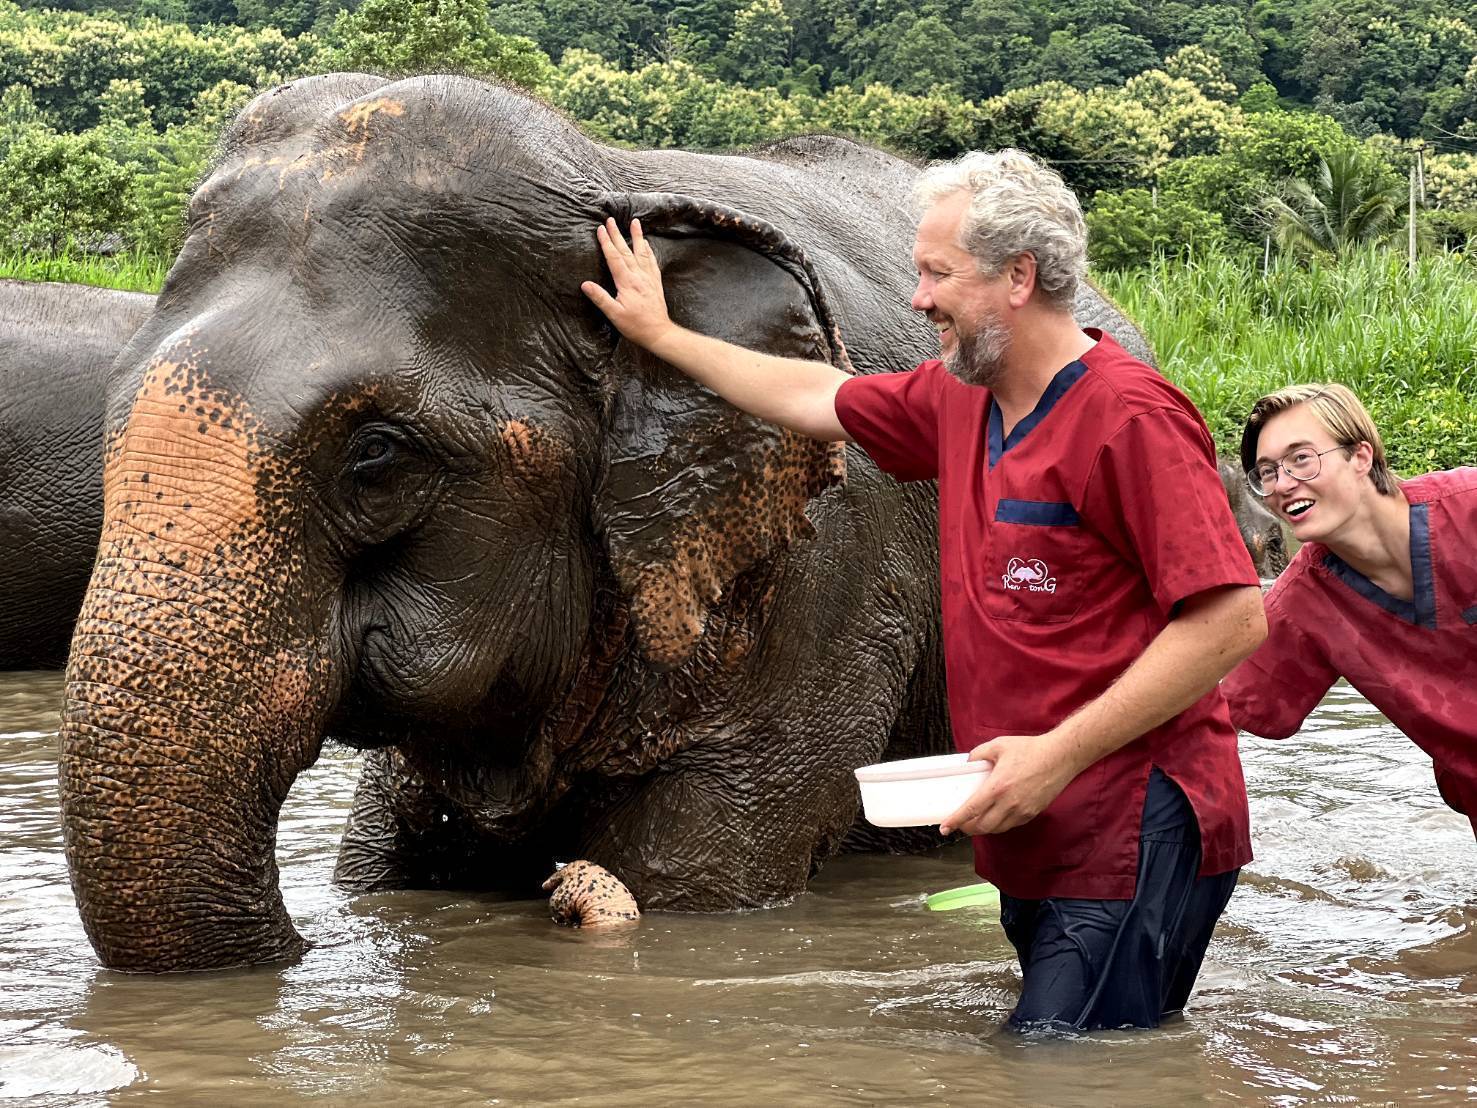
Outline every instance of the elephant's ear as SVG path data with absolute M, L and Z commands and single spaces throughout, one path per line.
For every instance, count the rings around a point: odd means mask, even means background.
M 804 511 L 812 496 L 844 479 L 844 444 L 818 442 L 748 416 L 672 367 L 622 339 L 610 370 L 613 391 L 604 483 L 595 508 L 614 572 L 628 600 L 637 638 L 648 661 L 660 670 L 678 667 L 693 657 L 709 615 L 736 577 L 793 540 L 814 533 Z M 639 217 L 663 268 L 669 306 L 674 320 L 696 331 L 780 356 L 824 360 L 850 370 L 816 275 L 801 252 L 772 227 L 736 212 L 669 193 L 607 198 L 606 208 L 625 226 L 631 216 Z

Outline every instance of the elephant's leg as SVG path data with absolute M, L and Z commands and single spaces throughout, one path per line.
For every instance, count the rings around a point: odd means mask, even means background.
M 942 644 L 935 636 L 912 676 L 880 761 L 890 761 L 938 755 L 954 749 L 943 682 L 943 663 Z M 937 848 L 948 840 L 941 839 L 936 826 L 881 828 L 870 823 L 859 813 L 841 846 L 842 852 L 883 852 L 895 854 L 914 854 Z
M 718 748 L 694 749 L 676 757 L 604 808 L 590 811 L 583 820 L 579 856 L 604 866 L 628 887 L 643 910 L 709 911 L 772 905 L 801 893 L 822 861 L 833 853 L 856 813 L 857 793 L 849 762 L 844 756 L 826 765 L 800 765 L 779 732 L 745 744 L 745 751 Z
M 357 891 L 405 887 L 412 884 L 413 856 L 407 849 L 406 837 L 398 809 L 400 795 L 389 750 L 373 750 L 366 755 L 354 796 L 350 816 L 344 832 L 334 874 L 335 882 Z

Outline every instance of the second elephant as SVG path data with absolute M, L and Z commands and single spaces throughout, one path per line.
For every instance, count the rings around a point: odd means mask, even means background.
M 0 598 L 0 669 L 57 667 L 63 664 L 96 549 L 102 514 L 102 427 L 107 378 L 118 352 L 152 309 L 153 296 L 80 286 L 0 280 Z

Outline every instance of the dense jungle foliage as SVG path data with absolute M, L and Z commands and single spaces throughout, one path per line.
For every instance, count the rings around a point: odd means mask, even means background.
M 1411 397 L 1380 399 L 1419 364 L 1420 398 L 1462 429 L 1477 424 L 1469 395 L 1473 351 L 1467 235 L 1477 231 L 1477 4 L 1361 0 L 1215 0 L 1205 3 L 1094 0 L 122 0 L 41 5 L 0 1 L 0 274 L 154 287 L 180 241 L 184 200 L 208 164 L 221 124 L 257 91 L 297 75 L 345 67 L 396 75 L 440 70 L 499 77 L 536 91 L 605 142 L 729 150 L 808 130 L 843 133 L 925 160 L 973 148 L 1024 147 L 1057 167 L 1085 200 L 1095 269 L 1148 329 L 1169 370 L 1198 397 L 1220 436 L 1266 381 L 1354 373 L 1393 418 L 1409 419 Z M 1408 468 L 1477 460 L 1470 433 L 1460 430 L 1409 456 Z M 1420 269 L 1406 273 L 1411 180 L 1418 180 L 1415 226 Z M 1308 315 L 1307 296 L 1328 308 L 1327 317 Z

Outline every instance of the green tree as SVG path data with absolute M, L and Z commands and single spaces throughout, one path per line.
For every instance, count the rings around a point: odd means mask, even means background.
M 1312 8 L 1312 0 L 1253 0 L 1250 16 L 1251 27 L 1261 51 L 1263 75 L 1278 89 L 1289 96 L 1303 95 L 1296 74 L 1300 51 L 1306 36 L 1307 13 Z
M 333 24 L 326 61 L 337 68 L 377 71 L 395 75 L 452 70 L 477 75 L 495 75 L 525 87 L 537 87 L 551 76 L 551 62 L 531 39 L 501 34 L 490 27 L 487 0 L 366 0 L 356 11 L 340 13 Z
M 1031 153 L 1056 168 L 1085 201 L 1098 191 L 1149 185 L 1163 165 L 1173 141 L 1166 131 L 1157 107 L 1146 107 L 1123 89 L 1097 88 L 1084 93 L 1056 81 L 1010 91 L 981 103 L 977 111 L 978 125 L 971 146 L 984 149 L 1015 147 Z M 1205 99 L 1185 83 L 1185 94 L 1203 103 Z
M 936 86 L 959 89 L 963 75 L 963 44 L 950 25 L 938 16 L 913 17 L 910 12 L 893 23 L 900 32 L 878 59 L 872 71 L 876 81 L 906 94 L 923 95 Z
M 1146 38 L 1154 33 L 1152 7 L 1137 0 L 1058 0 L 1052 5 L 1050 17 L 1052 30 L 1066 30 L 1080 37 L 1088 35 L 1094 30 L 1106 27 L 1116 27 L 1137 37 Z
M 1248 113 L 1256 113 L 1277 110 L 1280 106 L 1278 94 L 1275 86 L 1263 78 L 1258 78 L 1239 98 L 1237 102 L 1242 111 Z
M 1242 116 L 1236 108 L 1220 100 L 1208 98 L 1193 81 L 1184 77 L 1175 77 L 1162 70 L 1149 70 L 1132 78 L 1124 85 L 1123 96 L 1151 112 L 1170 144 L 1169 157 L 1176 158 L 1198 154 L 1212 154 L 1218 152 L 1239 123 Z
M 875 83 L 859 93 L 846 85 L 833 89 L 817 104 L 814 125 L 819 128 L 848 135 L 857 139 L 928 158 L 952 157 L 968 148 L 978 125 L 978 111 L 973 105 L 954 94 L 937 88 L 926 96 L 910 96 Z
M 1429 207 L 1453 212 L 1462 211 L 1477 213 L 1477 154 L 1466 153 L 1432 155 L 1425 161 L 1425 178 L 1427 190 L 1427 203 Z M 0 96 L 0 107 L 5 102 Z
M 960 61 L 964 71 L 962 92 L 969 97 L 984 98 L 1032 83 L 1033 64 L 1047 38 L 1045 12 L 1041 6 L 1028 0 L 969 0 L 957 21 L 961 42 Z
M 99 124 L 116 129 L 129 129 L 139 127 L 152 127 L 152 114 L 146 102 L 144 86 L 141 81 L 128 79 L 113 79 L 99 99 Z
M 1459 85 L 1477 50 L 1477 35 L 1470 6 L 1439 3 L 1434 0 L 1318 0 L 1303 11 L 1290 36 L 1297 49 L 1292 74 L 1306 97 L 1360 135 L 1380 128 L 1405 137 L 1419 132 L 1429 98 L 1435 90 Z
M 56 253 L 70 241 L 92 242 L 109 233 L 121 231 L 132 221 L 133 171 L 109 157 L 99 136 L 60 134 L 34 129 L 22 134 L 10 147 L 0 165 L 0 226 L 6 227 L 10 246 Z
M 1386 238 L 1397 223 L 1397 206 L 1404 198 L 1400 185 L 1385 167 L 1372 162 L 1356 151 L 1344 150 L 1319 157 L 1308 177 L 1287 179 L 1276 193 L 1263 198 L 1263 212 L 1280 250 L 1301 255 L 1322 254 L 1337 258 Z
M 177 253 L 184 236 L 184 219 L 189 197 L 204 174 L 218 131 L 215 127 L 188 124 L 171 128 L 164 134 L 143 133 L 132 157 L 136 170 L 131 200 L 132 217 L 128 226 L 128 237 L 137 248 L 157 256 L 168 257 Z
M 711 72 L 732 35 L 735 20 L 739 11 L 746 6 L 746 0 L 675 0 L 665 12 L 662 29 L 663 37 L 680 43 L 680 58 Z
M 1260 241 L 1266 226 L 1260 214 L 1260 199 L 1273 192 L 1283 179 L 1310 175 L 1320 156 L 1330 156 L 1342 150 L 1356 151 L 1360 144 L 1333 119 L 1315 113 L 1276 110 L 1244 115 L 1225 137 L 1219 153 L 1181 158 L 1167 163 L 1157 178 L 1162 195 L 1180 198 L 1201 209 L 1219 214 L 1229 231 L 1246 239 Z
M 776 86 L 783 79 L 789 60 L 794 27 L 779 0 L 754 0 L 735 15 L 732 33 L 719 60 L 720 72 L 726 77 L 748 87 Z
M 670 3 L 651 3 L 646 0 L 504 0 L 488 9 L 490 26 L 501 33 L 533 39 L 548 56 L 558 59 L 570 48 L 592 52 L 621 67 L 633 69 L 660 57 Z M 731 31 L 734 0 L 724 0 L 723 32 L 714 49 L 703 56 L 705 60 L 722 45 Z
M 117 19 L 46 12 L 29 18 L 21 29 L 7 28 L 0 10 L 0 87 L 18 83 L 30 87 L 36 104 L 68 132 L 81 132 L 97 124 L 112 81 L 138 82 L 157 128 L 184 121 L 197 94 L 225 79 L 259 89 L 316 68 L 317 43 L 309 35 L 290 40 L 274 28 L 252 31 L 232 26 L 196 31 L 186 26 L 142 18 L 131 24 Z
M 1164 61 L 1163 70 L 1170 77 L 1189 81 L 1208 99 L 1230 102 L 1236 99 L 1237 85 L 1228 75 L 1224 64 L 1218 55 L 1198 45 L 1189 45 L 1169 55 Z
M 1169 55 L 1187 48 L 1215 56 L 1217 67 L 1232 87 L 1231 94 L 1238 88 L 1245 88 L 1262 76 L 1263 43 L 1258 36 L 1247 4 L 1239 0 L 1205 3 L 1171 1 L 1154 7 L 1159 32 L 1153 40 Z M 1191 75 L 1177 71 L 1170 58 L 1166 58 L 1165 69 L 1177 76 Z
M 1059 80 L 1081 90 L 1120 84 L 1130 76 L 1155 66 L 1160 60 L 1158 53 L 1147 39 L 1118 24 L 1104 24 L 1090 27 L 1080 32 L 1067 29 L 1052 31 L 1045 47 L 1035 60 L 1033 67 L 1037 81 Z
M 30 88 L 20 85 L 10 85 L 0 92 L 0 158 L 4 157 L 10 146 L 24 134 L 33 130 L 49 131 L 52 123 L 36 104 Z
M 1157 257 L 1168 256 L 1174 257 L 1227 248 L 1229 240 L 1220 217 L 1175 198 L 1156 198 L 1146 189 L 1130 189 L 1098 193 L 1085 217 L 1089 235 L 1089 256 L 1093 265 L 1102 269 L 1120 269 L 1146 265 Z

